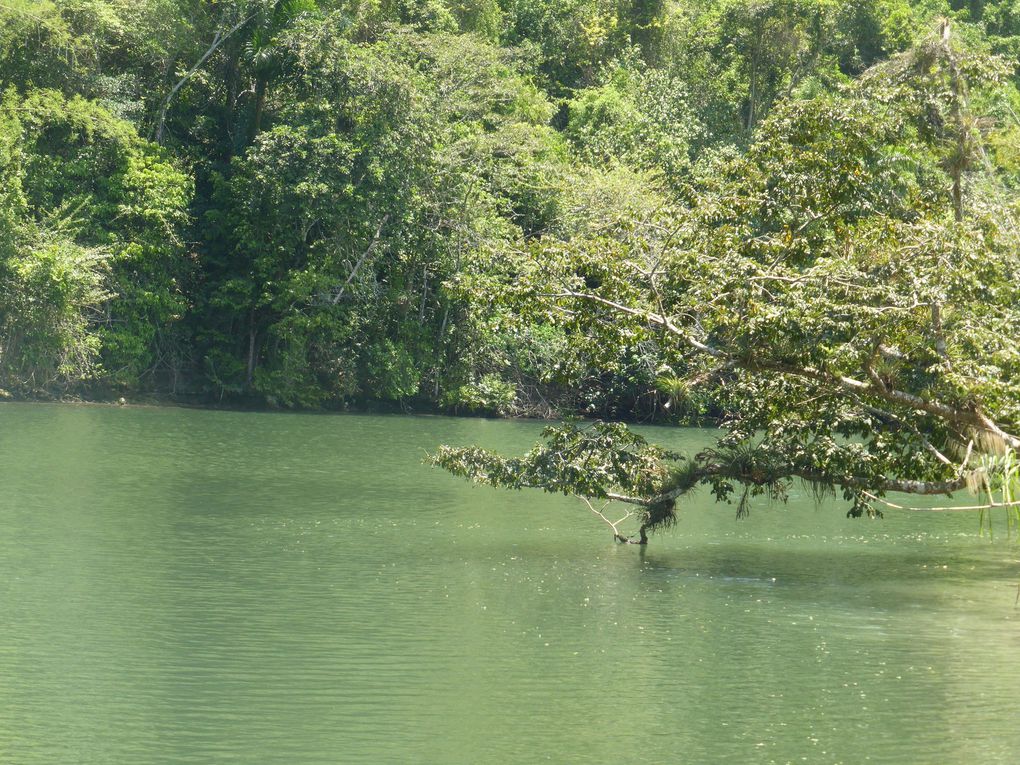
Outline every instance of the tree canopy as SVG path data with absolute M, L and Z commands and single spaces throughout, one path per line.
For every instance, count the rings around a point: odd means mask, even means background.
M 611 367 L 615 348 L 646 343 L 654 345 L 659 383 L 679 407 L 711 399 L 726 429 L 716 446 L 690 458 L 661 453 L 634 436 L 606 425 L 549 432 L 550 444 L 517 461 L 473 449 L 442 449 L 433 460 L 453 473 L 498 486 L 531 486 L 642 506 L 641 542 L 648 532 L 672 520 L 677 498 L 704 483 L 722 500 L 737 491 L 741 512 L 754 494 L 784 495 L 792 479 L 843 493 L 851 515 L 874 514 L 888 492 L 945 496 L 969 486 L 983 490 L 990 505 L 1006 505 L 1015 519 L 1016 464 L 1020 453 L 1020 238 L 1015 197 L 986 173 L 976 103 L 990 103 L 1006 72 L 997 59 L 957 51 L 945 26 L 920 45 L 876 66 L 833 93 L 788 102 L 773 109 L 742 156 L 723 156 L 684 193 L 688 202 L 639 230 L 576 237 L 568 243 L 539 244 L 540 257 L 527 258 L 505 296 L 561 327 L 589 358 Z

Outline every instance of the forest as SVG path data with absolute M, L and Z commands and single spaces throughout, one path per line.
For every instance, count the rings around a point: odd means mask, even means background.
M 723 415 L 731 404 L 709 386 L 691 383 L 705 367 L 676 358 L 669 339 L 548 296 L 587 291 L 619 304 L 645 289 L 652 257 L 668 274 L 657 290 L 728 313 L 695 317 L 710 333 L 745 332 L 734 344 L 775 346 L 775 357 L 824 350 L 835 365 L 848 354 L 821 315 L 846 309 L 860 343 L 894 347 L 860 326 L 904 312 L 898 332 L 930 334 L 908 307 L 874 314 L 880 302 L 945 303 L 936 345 L 960 350 L 973 363 L 945 385 L 958 389 L 1016 378 L 1016 190 L 1020 180 L 1020 7 L 1014 2 L 747 0 L 5 0 L 0 9 L 0 390 L 13 397 L 138 397 L 290 408 L 339 408 L 376 401 L 414 410 L 548 416 L 556 412 L 611 418 L 696 419 Z M 846 307 L 859 274 L 832 253 L 869 250 L 870 307 Z M 907 260 L 910 275 L 878 295 L 897 258 Z M 808 295 L 793 281 L 813 270 L 825 279 Z M 949 303 L 988 302 L 973 322 Z

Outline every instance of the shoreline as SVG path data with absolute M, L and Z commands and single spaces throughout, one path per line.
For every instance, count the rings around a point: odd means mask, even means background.
M 176 408 L 193 410 L 247 413 L 319 415 L 362 415 L 460 418 L 515 422 L 560 422 L 567 420 L 595 422 L 610 419 L 630 425 L 692 427 L 719 427 L 718 423 L 708 419 L 700 422 L 623 416 L 613 418 L 563 413 L 553 418 L 529 415 L 508 416 L 484 412 L 462 412 L 446 410 L 438 407 L 372 400 L 361 402 L 353 402 L 343 407 L 294 408 L 264 405 L 191 401 L 156 396 L 104 398 L 90 398 L 75 396 L 21 396 L 0 390 L 0 406 L 8 404 L 46 404 L 91 407 L 130 408 Z

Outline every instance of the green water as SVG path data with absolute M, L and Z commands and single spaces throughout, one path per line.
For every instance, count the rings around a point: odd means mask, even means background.
M 684 507 L 680 526 L 645 549 L 619 545 L 574 499 L 473 488 L 421 464 L 423 452 L 441 442 L 523 449 L 540 429 L 536 424 L 436 418 L 225 413 L 170 409 L 3 405 L 0 413 L 0 763 L 46 763 L 770 763 L 1016 763 L 1020 757 L 1020 680 L 1014 660 L 1020 647 L 1017 547 L 978 538 L 973 516 L 888 514 L 883 521 L 848 521 L 839 502 L 816 508 L 805 496 L 777 508 L 759 502 L 745 521 L 702 498 Z M 656 429 L 647 433 L 675 448 L 695 448 L 705 437 L 695 431 Z

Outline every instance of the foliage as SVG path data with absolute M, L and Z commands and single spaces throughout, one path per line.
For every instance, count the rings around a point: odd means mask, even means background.
M 105 252 L 83 248 L 64 237 L 63 231 L 41 228 L 33 231 L 23 230 L 14 248 L 4 259 L 0 270 L 0 378 L 6 388 L 29 394 L 45 393 L 60 385 L 74 384 L 95 375 L 100 339 L 90 326 L 91 313 L 99 309 L 108 296 L 106 292 Z
M 886 491 L 944 495 L 964 488 L 975 471 L 1006 471 L 987 454 L 1020 454 L 1020 359 L 1017 341 L 1020 271 L 1017 209 L 989 177 L 975 183 L 973 164 L 954 161 L 963 143 L 980 141 L 978 104 L 991 103 L 1002 82 L 998 62 L 955 50 L 941 29 L 937 38 L 877 68 L 839 93 L 786 103 L 773 111 L 744 155 L 721 155 L 690 184 L 687 204 L 664 215 L 676 224 L 665 241 L 641 229 L 616 239 L 587 232 L 566 243 L 545 244 L 525 263 L 511 296 L 563 331 L 575 347 L 602 368 L 614 368 L 618 348 L 654 342 L 672 396 L 711 393 L 726 425 L 717 447 L 694 458 L 676 481 L 625 500 L 642 506 L 675 499 L 701 482 L 722 499 L 739 489 L 782 495 L 792 479 L 841 490 L 853 515 L 873 514 Z M 457 473 L 486 480 L 483 469 L 461 470 L 454 456 L 477 453 L 444 451 L 446 465 Z M 580 481 L 572 488 L 581 496 L 602 496 Z M 964 78 L 970 106 L 960 103 Z M 656 524 L 646 517 L 641 537 Z
M 49 357 L 76 358 L 74 363 L 52 361 L 44 365 L 61 373 L 36 373 L 24 365 L 10 371 L 7 386 L 43 389 L 60 380 L 71 383 L 94 376 L 98 368 L 91 363 L 98 350 L 108 383 L 137 383 L 143 375 L 175 371 L 180 348 L 174 341 L 174 327 L 186 307 L 179 287 L 186 271 L 178 232 L 185 221 L 190 188 L 188 180 L 159 150 L 139 138 L 132 126 L 93 102 L 77 97 L 66 99 L 54 91 L 33 91 L 23 96 L 9 90 L 0 108 L 8 143 L 4 173 L 15 192 L 7 196 L 7 209 L 15 245 L 7 271 L 23 286 L 11 289 L 9 322 L 23 354 L 34 354 L 32 338 L 39 338 L 39 352 Z M 53 315 L 54 334 L 46 340 L 27 325 L 37 326 L 46 315 Z M 38 309 L 23 313 L 38 300 Z M 17 326 L 21 315 L 26 326 Z
M 661 171 L 667 179 L 675 179 L 688 172 L 692 147 L 702 139 L 705 130 L 690 108 L 685 83 L 659 70 L 637 71 L 619 65 L 607 73 L 602 84 L 579 91 L 569 103 L 568 121 L 565 132 L 577 151 L 590 163 L 595 165 L 619 163 Z
M 669 475 L 664 460 L 680 458 L 650 444 L 621 423 L 596 422 L 584 428 L 571 425 L 547 428 L 542 432 L 547 443 L 534 448 L 522 458 L 505 458 L 479 448 L 460 449 L 442 448 L 431 459 L 432 463 L 460 476 L 488 485 L 516 489 L 535 487 L 554 493 L 574 494 L 601 499 L 611 498 L 619 493 L 649 494 L 661 491 Z

